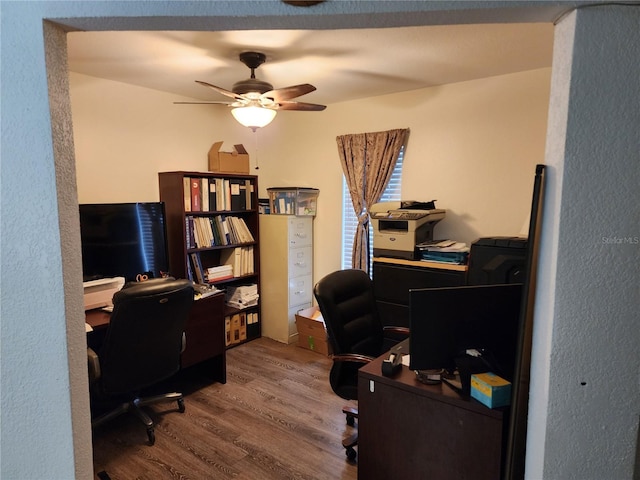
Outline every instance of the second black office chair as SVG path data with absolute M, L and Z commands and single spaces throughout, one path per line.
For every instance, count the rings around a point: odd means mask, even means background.
M 180 369 L 180 356 L 184 346 L 184 332 L 187 317 L 193 303 L 194 293 L 192 283 L 187 280 L 170 279 L 151 279 L 144 282 L 127 284 L 123 289 L 115 294 L 113 300 L 114 307 L 104 342 L 98 355 L 89 348 L 89 374 L 95 399 L 117 399 L 123 401 L 115 409 L 92 420 L 92 427 L 96 427 L 128 411 L 134 412 L 146 426 L 149 444 L 153 445 L 155 441 L 154 425 L 152 419 L 141 407 L 160 402 L 177 401 L 179 411 L 184 413 L 184 403 L 182 393 L 174 392 L 142 398 L 139 394 L 145 389 L 173 376 Z
M 334 363 L 331 369 L 329 378 L 332 389 L 337 395 L 346 400 L 357 400 L 358 369 L 386 351 L 390 345 L 385 339 L 385 332 L 408 335 L 409 329 L 402 327 L 383 327 L 377 311 L 373 288 L 373 283 L 368 274 L 361 270 L 350 269 L 333 272 L 321 279 L 314 287 L 314 294 L 324 319 L 333 353 L 332 359 Z M 348 457 L 351 461 L 356 458 L 357 433 L 342 441 Z M 354 425 L 354 418 L 357 418 L 357 410 L 346 406 L 343 410 L 347 417 L 347 424 Z

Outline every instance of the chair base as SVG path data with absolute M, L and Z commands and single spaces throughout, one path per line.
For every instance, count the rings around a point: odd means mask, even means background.
M 344 406 L 346 407 L 343 407 L 342 411 L 346 416 L 346 424 L 353 427 L 355 424 L 355 419 L 358 418 L 358 409 L 354 407 L 348 406 Z
M 155 439 L 154 423 L 148 414 L 143 411 L 141 407 L 158 403 L 170 401 L 177 401 L 179 413 L 185 412 L 183 393 L 173 392 L 154 396 L 141 398 L 137 397 L 130 401 L 122 403 L 114 409 L 92 420 L 92 428 L 96 428 L 101 425 L 121 415 L 130 411 L 134 413 L 142 422 L 146 426 L 149 445 L 154 445 Z
M 342 442 L 342 444 L 345 449 L 345 453 L 349 461 L 355 461 L 357 454 L 354 448 L 358 442 L 358 436 L 357 432 L 345 438 Z M 346 422 L 348 426 L 355 427 L 355 421 L 358 417 L 358 409 L 354 407 L 349 406 L 345 406 L 342 410 L 346 417 Z

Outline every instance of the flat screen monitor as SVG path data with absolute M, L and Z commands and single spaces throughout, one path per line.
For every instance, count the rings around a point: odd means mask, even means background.
M 484 352 L 485 359 L 492 362 L 492 371 L 509 381 L 513 381 L 518 344 L 519 321 L 522 292 L 522 284 L 509 284 L 416 289 L 410 290 L 410 369 L 415 370 L 446 369 L 453 371 L 456 366 L 455 358 L 469 349 L 474 349 Z
M 85 281 L 95 279 L 122 276 L 127 281 L 135 281 L 138 274 L 145 275 L 149 278 L 157 278 L 168 271 L 168 261 L 164 203 L 160 202 L 140 203 L 84 204 L 79 205 L 82 250 L 83 276 Z

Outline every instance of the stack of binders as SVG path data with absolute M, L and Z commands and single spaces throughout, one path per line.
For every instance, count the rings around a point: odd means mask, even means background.
M 234 277 L 233 270 L 231 265 L 219 265 L 221 266 L 211 267 L 207 269 L 207 281 L 210 283 L 218 281 L 230 279 Z

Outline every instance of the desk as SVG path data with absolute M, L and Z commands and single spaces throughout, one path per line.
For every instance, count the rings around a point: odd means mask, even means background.
M 185 330 L 186 342 L 186 347 L 181 356 L 181 367 L 185 368 L 197 364 L 203 363 L 208 370 L 213 379 L 222 383 L 226 383 L 226 359 L 224 309 L 224 293 L 222 293 L 195 300 L 188 317 Z M 86 323 L 92 327 L 93 331 L 88 334 L 88 345 L 95 350 L 101 342 L 110 320 L 111 313 L 97 309 L 86 311 Z
M 507 423 L 508 416 L 505 411 L 490 409 L 472 399 L 463 399 L 446 385 L 425 385 L 416 381 L 414 373 L 404 366 L 397 376 L 388 378 L 381 375 L 381 366 L 386 354 L 359 369 L 358 402 L 358 480 L 417 479 L 444 480 L 500 480 L 503 443 L 503 425 Z M 373 383 L 373 393 L 369 390 Z

